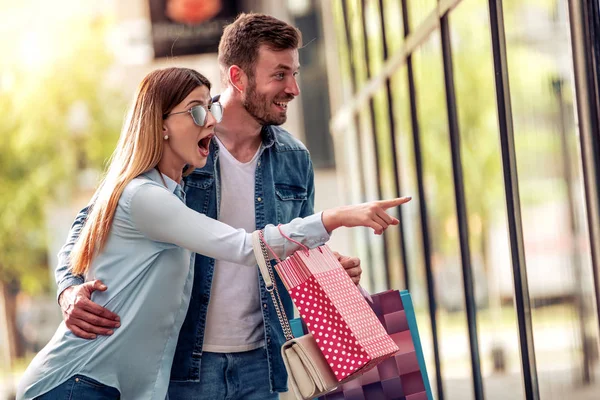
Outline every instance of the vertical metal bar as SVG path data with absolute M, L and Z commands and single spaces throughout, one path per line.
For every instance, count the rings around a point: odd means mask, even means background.
M 504 27 L 502 0 L 489 0 L 491 35 L 495 75 L 500 140 L 501 146 L 508 224 L 517 316 L 524 387 L 527 400 L 539 400 L 539 390 L 534 346 L 530 304 L 522 227 L 515 146 L 512 119 L 507 58 Z
M 369 100 L 369 115 L 375 159 L 375 172 L 377 184 L 377 195 L 380 200 L 382 197 L 382 184 L 379 163 L 379 153 L 377 133 L 377 127 L 375 119 L 375 108 L 374 99 L 372 96 Z M 370 56 L 366 18 L 366 0 L 361 0 L 361 20 L 363 36 L 363 49 L 365 57 L 365 63 L 367 75 L 367 81 L 372 76 Z M 388 271 L 389 265 L 389 256 L 388 241 L 385 235 L 383 238 L 384 262 L 385 274 L 386 278 L 385 287 L 390 288 L 390 276 Z
M 436 371 L 437 400 L 444 400 L 444 395 L 440 356 L 438 336 L 437 319 L 437 308 L 435 296 L 435 284 L 432 269 L 430 240 L 427 207 L 424 185 L 422 156 L 420 140 L 420 135 L 417 110 L 416 93 L 412 64 L 412 54 L 406 60 L 407 67 L 412 126 L 413 130 L 413 144 L 417 177 L 416 177 L 418 189 L 423 247 L 429 309 L 433 343 L 434 358 Z M 402 0 L 402 7 L 404 31 L 405 38 L 409 36 L 410 30 L 407 0 Z
M 567 135 L 567 125 L 565 115 L 565 105 L 563 93 L 563 79 L 557 78 L 552 80 L 552 85 L 557 102 L 559 125 L 559 133 L 560 147 L 562 159 L 562 176 L 564 180 L 567 197 L 568 218 L 570 231 L 572 238 L 569 244 L 569 257 L 571 261 L 571 268 L 574 279 L 575 292 L 573 301 L 579 325 L 579 335 L 581 343 L 581 365 L 582 383 L 587 384 L 591 383 L 591 368 L 593 364 L 591 358 L 591 351 L 587 351 L 589 342 L 586 330 L 586 320 L 589 316 L 587 310 L 586 303 L 584 298 L 586 294 L 583 284 L 582 265 L 580 254 L 578 250 L 579 236 L 579 227 L 576 210 L 576 201 L 573 188 L 574 177 L 572 171 L 572 161 L 569 152 L 570 147 Z
M 394 115 L 394 101 L 391 86 L 391 80 L 389 77 L 386 81 L 386 97 L 388 104 L 388 116 L 390 131 L 390 135 L 392 151 L 392 161 L 394 174 L 395 192 L 396 197 L 400 197 L 403 195 L 400 181 L 398 156 L 396 152 L 397 148 L 396 137 L 396 125 Z M 402 215 L 402 207 L 398 211 L 399 227 L 399 242 L 403 272 L 404 283 L 406 290 L 410 290 L 410 277 L 406 252 L 406 247 L 404 229 L 404 221 Z M 386 62 L 389 56 L 388 49 L 386 28 L 384 14 L 384 7 L 383 0 L 379 0 L 379 11 L 384 59 Z M 387 271 L 389 281 L 389 271 Z
M 484 395 L 479 351 L 476 308 L 474 290 L 474 283 L 470 253 L 466 198 L 464 190 L 460 134 L 453 71 L 452 49 L 449 28 L 449 17 L 447 12 L 441 19 L 441 35 L 447 108 L 455 194 L 455 198 L 458 226 L 466 310 L 469 338 L 474 397 L 477 400 L 484 400 Z
M 353 94 L 357 89 L 357 75 L 353 58 L 353 46 L 351 34 L 351 30 L 349 21 L 348 12 L 345 0 L 341 0 L 342 16 L 347 44 L 348 50 L 348 62 L 351 74 L 351 90 Z M 366 201 L 366 185 L 364 173 L 360 173 L 359 178 L 362 194 L 362 202 Z M 360 123 L 358 115 L 354 112 L 354 122 L 357 138 L 357 142 L 360 143 Z M 370 246 L 366 245 L 367 266 L 373 266 L 373 258 Z M 363 158 L 360 151 L 357 151 L 357 162 L 360 167 L 359 169 L 364 171 L 364 165 Z M 364 230 L 364 239 L 366 244 L 370 243 L 370 238 L 369 231 Z M 373 274 L 370 274 L 371 280 L 370 285 L 374 288 Z
M 596 1 L 569 0 L 570 25 L 573 54 L 577 110 L 579 122 L 579 132 L 586 202 L 586 211 L 588 223 L 596 306 L 600 323 L 600 132 L 600 8 L 600 4 Z

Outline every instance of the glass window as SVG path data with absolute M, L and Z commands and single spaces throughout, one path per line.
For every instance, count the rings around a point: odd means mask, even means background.
M 436 0 L 420 0 L 416 1 L 406 0 L 408 9 L 410 31 L 411 33 L 417 30 L 419 25 L 433 12 L 435 11 L 438 3 Z
M 461 151 L 470 239 L 470 248 L 475 286 L 481 367 L 485 396 L 491 398 L 504 386 L 503 392 L 510 398 L 524 398 L 518 331 L 514 306 L 514 293 L 512 281 L 512 269 L 508 239 L 506 205 L 499 134 L 495 84 L 488 9 L 488 2 L 484 0 L 464 0 L 450 15 L 449 20 L 451 31 L 455 88 L 461 138 Z
M 589 243 L 584 215 L 585 209 L 574 101 L 573 66 L 566 0 L 510 0 L 504 2 L 508 62 L 523 223 L 523 229 L 530 296 L 533 307 L 532 314 L 536 359 L 541 399 L 579 398 L 591 387 L 598 357 L 598 324 L 594 310 Z
M 378 161 L 376 156 L 371 107 L 367 103 L 346 122 L 344 130 L 335 133 L 341 135 L 346 142 L 345 149 L 346 159 L 351 161 L 347 164 L 350 168 L 348 176 L 349 185 L 352 195 L 351 202 L 356 203 L 379 199 L 377 172 Z M 363 26 L 362 21 L 362 13 L 366 11 L 365 18 L 369 18 L 371 26 L 375 25 L 375 29 L 380 31 L 379 20 L 373 18 L 376 14 L 362 9 L 357 1 L 345 2 L 347 23 L 350 33 L 351 42 L 348 47 L 343 23 L 337 36 L 342 35 L 340 41 L 347 45 L 339 52 L 346 57 L 341 58 L 342 65 L 351 63 L 354 68 L 356 83 L 352 96 L 356 95 L 357 88 L 362 88 L 368 80 Z M 365 266 L 361 280 L 362 284 L 369 290 L 375 292 L 386 290 L 386 269 L 383 237 L 374 235 L 371 229 L 363 228 L 355 228 L 351 233 L 356 251 L 356 255 L 360 257 Z M 381 54 L 381 34 L 369 40 L 370 51 Z M 341 23 L 343 20 L 343 11 L 341 4 L 335 10 Z M 352 83 L 350 66 L 348 66 L 348 80 Z M 371 55 L 369 62 L 377 58 Z
M 375 94 L 372 100 L 375 123 L 375 134 L 373 138 L 375 142 L 373 154 L 377 154 L 376 165 L 378 169 L 379 183 L 379 195 L 383 198 L 392 198 L 396 196 L 396 172 L 394 166 L 394 150 L 392 144 L 389 104 L 386 86 L 382 86 Z M 382 264 L 375 281 L 377 291 L 387 289 L 386 281 L 389 274 L 391 288 L 405 289 L 403 278 L 399 229 L 394 227 L 387 230 L 381 239 L 381 249 L 385 251 L 387 263 Z M 366 3 L 365 13 L 369 52 L 369 57 L 371 76 L 375 76 L 381 72 L 384 61 L 382 28 L 378 1 L 371 0 Z M 397 215 L 398 210 L 389 210 L 393 215 Z
M 403 220 L 409 277 L 409 288 L 413 300 L 430 382 L 435 393 L 436 377 L 430 315 L 429 311 L 423 247 L 423 237 L 419 206 L 420 199 L 418 194 L 417 175 L 411 117 L 409 90 L 407 74 L 407 66 L 405 65 L 395 72 L 391 79 L 394 102 L 394 115 L 397 128 L 396 137 L 396 154 L 399 160 L 399 169 L 398 174 L 403 193 L 412 197 L 412 201 L 400 208 Z
M 400 0 L 383 0 L 383 15 L 386 28 L 386 33 L 388 45 L 388 53 L 390 55 L 399 50 L 404 42 L 404 34 L 402 10 Z
M 598 388 L 598 329 L 587 228 L 574 100 L 573 76 L 566 0 L 506 0 L 504 6 L 511 97 L 528 278 L 531 296 L 535 349 L 541 399 L 585 399 Z M 373 109 L 366 103 L 336 137 L 336 146 L 344 149 L 345 182 L 352 201 L 394 195 L 397 176 L 403 195 L 412 195 L 412 202 L 398 209 L 403 217 L 409 285 L 415 303 L 430 379 L 435 387 L 432 336 L 425 273 L 423 229 L 428 229 L 436 288 L 437 319 L 445 397 L 451 399 L 473 398 L 471 366 L 447 116 L 440 33 L 435 30 L 413 55 L 424 186 L 428 209 L 428 227 L 421 226 L 415 155 L 406 65 L 399 68 L 391 78 L 392 100 L 389 104 L 385 87 L 380 88 L 373 98 Z M 518 330 L 514 305 L 514 288 L 507 221 L 490 32 L 488 2 L 484 0 L 463 0 L 449 15 L 453 62 L 471 255 L 474 279 L 481 364 L 486 399 L 502 394 L 512 398 L 524 398 Z M 383 64 L 380 13 L 384 13 L 390 57 L 402 47 L 400 0 L 383 0 L 381 11 L 377 0 L 367 0 L 363 11 L 359 0 L 346 1 L 352 48 L 345 47 L 346 35 L 341 35 L 342 77 L 345 84 L 350 81 L 350 64 L 355 70 L 358 89 L 367 83 L 367 57 L 373 76 L 381 72 Z M 367 254 L 375 268 L 365 267 L 370 282 L 378 290 L 385 277 L 382 273 L 383 241 L 354 230 L 355 243 L 362 258 Z M 394 246 L 400 239 L 390 231 L 385 236 L 392 288 L 404 284 L 400 250 Z M 439 3 L 434 0 L 408 1 L 411 31 L 416 32 Z M 361 12 L 365 12 L 369 57 L 365 53 Z M 393 121 L 395 130 L 395 149 L 391 139 Z M 387 109 L 393 107 L 392 122 Z
M 473 395 L 472 389 L 464 383 L 471 383 L 470 351 L 466 319 L 464 293 L 456 212 L 453 174 L 446 108 L 445 88 L 441 45 L 439 31 L 435 31 L 424 44 L 417 49 L 414 54 L 415 84 L 417 93 L 417 105 L 421 139 L 425 190 L 427 198 L 429 231 L 431 239 L 431 252 L 432 266 L 436 287 L 435 295 L 438 308 L 437 319 L 442 373 L 444 385 L 444 398 L 449 399 L 470 399 Z

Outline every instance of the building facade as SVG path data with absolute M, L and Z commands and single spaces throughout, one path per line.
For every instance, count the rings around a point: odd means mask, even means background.
M 352 246 L 363 260 L 364 282 L 373 291 L 395 288 L 409 288 L 419 308 L 419 322 L 436 399 L 585 399 L 598 398 L 599 259 L 600 87 L 600 3 L 596 0 L 497 0 L 339 0 L 320 3 L 326 48 L 332 116 L 330 124 L 339 179 L 345 203 L 407 195 L 414 199 L 397 212 L 402 225 L 379 238 L 366 231 L 352 231 Z

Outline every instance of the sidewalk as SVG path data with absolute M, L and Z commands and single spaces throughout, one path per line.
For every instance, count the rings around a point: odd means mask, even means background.
M 595 382 L 587 386 L 579 386 L 573 382 L 570 371 L 560 371 L 546 372 L 546 371 L 539 375 L 539 379 L 540 399 L 545 400 L 598 400 L 600 397 L 600 374 L 596 374 Z M 512 374 L 496 375 L 484 377 L 484 394 L 486 400 L 510 400 L 525 399 L 521 376 Z M 473 399 L 472 383 L 471 379 L 455 379 L 446 381 L 444 388 L 445 399 Z
M 544 372 L 539 376 L 540 400 L 600 400 L 600 374 L 596 374 L 595 383 L 585 387 L 578 387 L 573 381 L 569 372 L 562 371 Z M 516 374 L 484 376 L 484 396 L 486 400 L 525 400 L 521 376 Z M 471 378 L 466 379 L 447 379 L 444 383 L 444 399 L 449 400 L 470 400 L 474 398 Z M 295 400 L 294 396 L 289 392 L 281 395 L 281 400 Z M 434 388 L 434 398 L 436 392 Z
M 550 372 L 544 371 L 539 376 L 540 396 L 541 400 L 561 400 L 565 399 L 574 400 L 598 400 L 600 396 L 600 373 L 596 373 L 595 383 L 584 387 L 578 387 L 574 382 L 569 371 L 554 371 Z M 485 400 L 514 400 L 525 399 L 521 377 L 516 374 L 506 374 L 484 377 Z M 473 399 L 472 380 L 466 379 L 449 379 L 444 382 L 445 400 L 468 400 Z M 18 377 L 14 376 L 12 380 L 0 378 L 0 400 L 14 400 L 14 394 L 10 391 L 18 381 Z M 281 395 L 281 400 L 294 400 L 294 396 L 289 392 Z

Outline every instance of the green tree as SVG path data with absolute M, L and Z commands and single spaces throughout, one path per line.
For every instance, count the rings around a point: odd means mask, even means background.
M 20 289 L 32 294 L 48 290 L 49 274 L 46 253 L 46 207 L 61 192 L 69 192 L 75 185 L 80 168 L 101 168 L 116 143 L 124 110 L 124 102 L 121 94 L 103 84 L 112 60 L 104 45 L 109 21 L 101 18 L 87 19 L 78 18 L 63 25 L 60 33 L 52 37 L 57 47 L 69 50 L 55 55 L 56 58 L 34 70 L 19 64 L 18 57 L 8 57 L 12 63 L 3 62 L 0 78 L 0 107 L 3 111 L 3 122 L 0 126 L 1 147 L 0 170 L 0 291 L 0 321 L 5 328 L 4 356 L 12 363 L 22 352 L 15 326 L 15 296 Z M 89 123 L 73 121 L 73 111 L 86 114 Z M 3 38 L 7 41 L 15 38 Z

